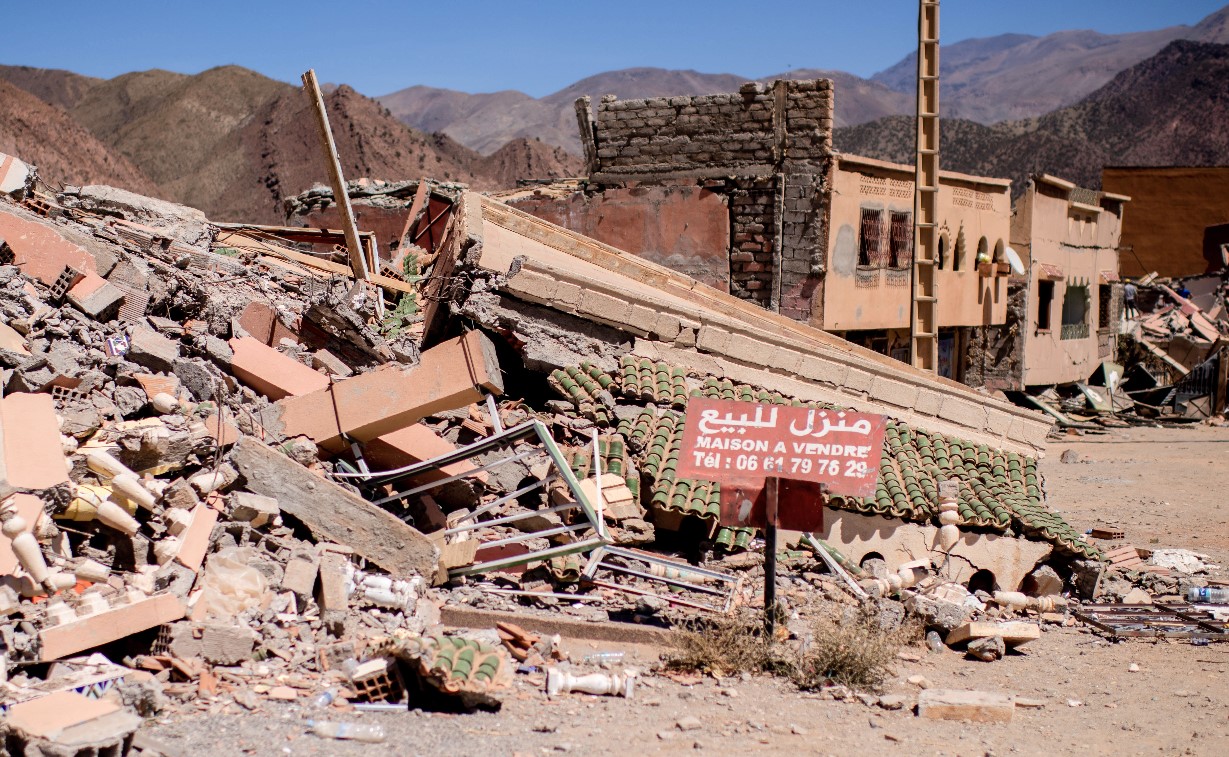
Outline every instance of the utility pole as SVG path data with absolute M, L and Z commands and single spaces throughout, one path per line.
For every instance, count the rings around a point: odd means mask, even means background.
M 938 337 L 936 275 L 938 232 L 939 152 L 939 0 L 919 0 L 918 65 L 916 109 L 916 141 L 914 209 L 914 248 L 912 274 L 911 343 L 911 361 L 913 366 L 931 372 L 937 371 Z

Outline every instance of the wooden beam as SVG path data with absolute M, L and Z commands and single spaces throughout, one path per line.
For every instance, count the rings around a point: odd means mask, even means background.
M 354 278 L 364 281 L 369 280 L 370 276 L 344 179 L 335 143 L 329 123 L 322 95 L 313 68 L 302 74 L 303 87 L 311 99 L 316 118 L 317 125 L 326 154 L 330 178 L 334 195 L 334 200 L 338 205 L 347 243 L 347 248 Z M 382 317 L 383 301 L 377 296 L 376 301 L 377 314 Z

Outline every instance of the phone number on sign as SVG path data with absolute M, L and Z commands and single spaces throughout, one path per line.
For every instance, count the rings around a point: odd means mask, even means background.
M 712 471 L 726 470 L 772 474 L 784 476 L 811 474 L 863 478 L 870 474 L 871 468 L 865 460 L 849 459 L 764 456 L 753 454 L 724 454 L 719 452 L 693 451 L 695 466 Z

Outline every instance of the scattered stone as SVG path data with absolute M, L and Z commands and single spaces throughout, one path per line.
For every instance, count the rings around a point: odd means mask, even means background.
M 1003 657 L 1006 652 L 1006 645 L 1002 636 L 995 636 L 978 639 L 969 643 L 967 649 L 968 656 L 983 661 L 995 661 Z

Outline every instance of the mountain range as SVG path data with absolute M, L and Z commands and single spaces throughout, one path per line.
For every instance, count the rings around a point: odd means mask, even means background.
M 944 118 L 962 118 L 984 124 L 1035 117 L 1074 104 L 1106 84 L 1121 71 L 1154 55 L 1171 42 L 1181 39 L 1212 43 L 1229 43 L 1229 10 L 1227 6 L 1191 26 L 1181 25 L 1153 31 L 1113 35 L 1084 30 L 1058 32 L 1040 37 L 1013 33 L 943 45 L 940 56 L 940 105 Z M 514 90 L 477 95 L 419 85 L 377 97 L 397 118 L 417 129 L 442 132 L 482 153 L 489 153 L 514 137 L 536 137 L 580 155 L 573 103 L 578 96 L 612 94 L 622 99 L 731 92 L 753 78 L 726 73 L 706 73 L 649 68 L 634 68 L 596 74 L 539 99 Z M 914 113 L 916 53 L 910 53 L 897 63 L 867 79 L 836 70 L 799 69 L 760 78 L 763 83 L 778 79 L 832 78 L 836 85 L 836 126 L 853 126 L 888 116 Z
M 1229 153 L 1229 6 L 1193 25 L 1120 35 L 1070 30 L 1040 37 L 1014 34 L 967 40 L 941 48 L 942 165 L 951 170 L 1013 178 L 1019 192 L 1028 173 L 1043 170 L 1095 188 L 1102 165 L 1227 164 Z M 108 183 L 198 207 L 214 219 L 277 223 L 283 220 L 282 200 L 326 179 L 324 159 L 301 88 L 237 66 L 223 66 L 193 75 L 151 69 L 104 80 L 59 70 L 0 65 L 0 149 L 38 164 L 42 178 L 54 184 Z M 633 67 L 587 77 L 541 99 L 513 90 L 478 95 L 417 85 L 373 100 L 344 85 L 327 87 L 326 103 L 346 176 L 400 179 L 427 176 L 487 189 L 514 186 L 518 180 L 573 176 L 582 171 L 574 99 L 612 93 L 621 99 L 736 91 L 746 76 Z M 761 79 L 830 77 L 836 84 L 836 148 L 906 164 L 913 160 L 913 55 L 869 78 L 831 70 L 799 69 Z

